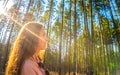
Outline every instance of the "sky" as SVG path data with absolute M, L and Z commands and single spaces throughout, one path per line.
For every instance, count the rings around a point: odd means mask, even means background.
M 0 3 L 0 14 L 2 14 L 6 13 L 6 11 L 10 9 L 13 5 L 14 4 L 13 0 L 9 0 L 6 6 L 6 10 L 4 7 L 4 0 L 1 0 Z
M 6 6 L 7 10 L 8 8 L 9 10 L 14 3 L 13 0 L 9 0 Z M 3 4 L 4 0 L 1 0 L 0 3 L 0 8 L 3 7 L 4 7 L 4 2 Z
M 8 10 L 12 7 L 14 3 L 13 0 L 9 0 L 6 6 L 6 10 L 4 7 L 4 0 L 0 0 L 0 15 L 2 15 L 6 16 Z M 9 32 L 6 33 L 7 35 L 3 36 L 2 35 L 2 40 L 4 38 L 8 38 Z M 4 28 L 6 27 L 2 28 L 3 34 L 4 35 L 5 33 L 5 32 L 6 28 Z M 7 40 L 3 40 L 3 43 L 7 42 Z M 1 29 L 0 28 L 0 30 L 1 30 Z

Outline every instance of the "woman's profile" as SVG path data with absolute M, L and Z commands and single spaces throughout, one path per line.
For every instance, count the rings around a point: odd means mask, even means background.
M 42 24 L 34 22 L 30 22 L 30 23 L 25 24 L 21 29 L 15 41 L 11 51 L 9 57 L 6 69 L 5 75 L 49 75 L 48 71 L 45 70 L 42 61 L 41 63 L 41 58 L 38 57 L 38 55 L 41 50 L 45 50 L 47 46 L 46 47 L 47 43 L 47 39 L 48 40 L 43 26 Z

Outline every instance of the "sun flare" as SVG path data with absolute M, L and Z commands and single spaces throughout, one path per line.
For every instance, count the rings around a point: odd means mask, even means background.
M 0 14 L 5 14 L 5 10 L 0 4 Z
M 9 0 L 6 5 L 4 5 L 4 1 L 0 1 L 0 15 L 3 14 L 5 15 L 9 9 L 13 6 L 14 3 L 13 0 Z

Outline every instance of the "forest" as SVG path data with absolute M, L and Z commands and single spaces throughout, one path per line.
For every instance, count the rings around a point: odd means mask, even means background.
M 45 30 L 49 39 L 47 49 L 40 53 L 41 57 L 44 61 L 45 66 L 48 70 L 50 73 L 50 75 L 119 75 L 120 73 L 120 0 L 0 0 L 0 75 L 4 75 L 5 74 L 5 70 L 7 63 L 9 54 L 12 46 L 21 28 L 25 23 L 33 21 L 44 24 Z

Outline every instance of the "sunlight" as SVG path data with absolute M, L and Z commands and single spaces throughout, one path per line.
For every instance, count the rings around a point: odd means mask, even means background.
M 6 6 L 7 9 L 10 9 L 14 4 L 13 0 L 9 0 Z
M 21 23 L 20 23 L 12 17 L 7 14 L 7 11 L 8 9 L 10 9 L 12 6 L 14 4 L 12 0 L 9 0 L 9 2 L 7 3 L 7 5 L 6 5 L 6 9 L 4 9 L 3 1 L 0 1 L 0 15 L 4 15 L 5 17 L 7 17 L 21 27 L 24 25 L 21 25 Z M 42 40 L 43 39 L 36 34 L 29 30 L 29 29 L 25 29 L 30 32 L 30 33 L 33 34 L 34 36 Z M 45 25 L 41 23 L 38 24 Z M 43 53 L 45 53 L 43 52 Z M 7 9 L 7 10 L 6 9 Z
M 1 4 L 0 2 L 0 14 L 5 14 L 5 11 L 2 5 Z
M 5 1 L 0 1 L 0 16 L 1 14 L 5 15 L 9 9 L 13 6 L 14 3 L 13 0 L 9 0 L 4 9 L 4 3 L 3 2 Z

